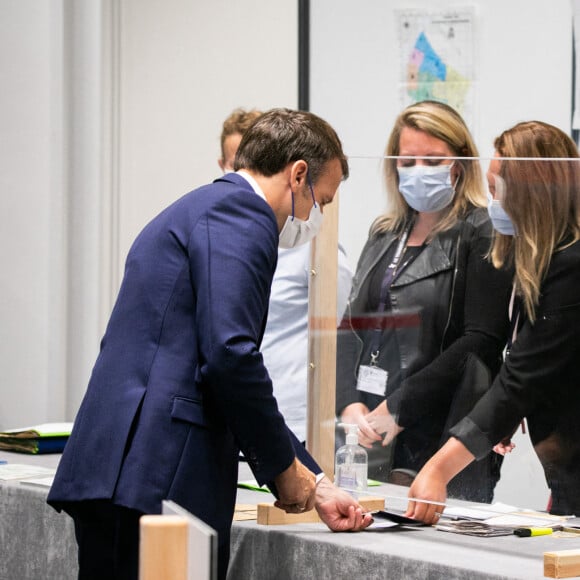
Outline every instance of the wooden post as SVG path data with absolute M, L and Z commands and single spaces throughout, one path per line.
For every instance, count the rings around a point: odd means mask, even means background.
M 187 580 L 188 566 L 187 558 L 188 528 L 187 520 L 183 517 L 170 515 L 144 515 L 140 519 L 139 580 Z
M 334 475 L 336 359 L 337 308 L 337 294 L 336 290 L 338 261 L 338 192 L 333 203 L 324 207 L 324 218 L 321 230 L 311 245 L 311 264 L 309 290 L 309 329 L 307 443 L 307 448 L 320 465 L 327 476 L 333 479 Z

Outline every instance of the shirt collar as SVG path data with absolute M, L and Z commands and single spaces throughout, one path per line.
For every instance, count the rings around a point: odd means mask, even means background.
M 251 186 L 255 193 L 261 197 L 267 202 L 265 195 L 263 191 L 253 176 L 246 171 L 240 168 L 236 173 L 246 179 Z

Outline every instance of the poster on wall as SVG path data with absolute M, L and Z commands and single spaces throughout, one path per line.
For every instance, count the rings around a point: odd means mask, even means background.
M 472 130 L 475 118 L 475 92 L 474 88 L 475 74 L 474 49 L 475 44 L 474 25 L 474 8 L 467 7 L 458 9 L 433 11 L 397 10 L 396 23 L 398 30 L 400 73 L 400 90 L 401 108 L 425 99 L 441 101 L 456 109 L 463 117 Z

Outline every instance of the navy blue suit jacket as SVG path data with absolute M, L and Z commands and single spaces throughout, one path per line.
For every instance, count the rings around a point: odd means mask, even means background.
M 128 255 L 124 277 L 87 389 L 47 501 L 59 509 L 69 502 L 107 498 L 115 503 L 147 513 L 160 513 L 162 499 L 171 499 L 210 524 L 221 533 L 220 543 L 227 541 L 235 502 L 239 448 L 243 452 L 259 483 L 269 483 L 298 457 L 315 472 L 322 471 L 286 427 L 272 393 L 272 385 L 259 349 L 267 314 L 270 287 L 277 260 L 278 228 L 273 210 L 240 175 L 230 174 L 185 195 L 150 222 L 136 239 Z

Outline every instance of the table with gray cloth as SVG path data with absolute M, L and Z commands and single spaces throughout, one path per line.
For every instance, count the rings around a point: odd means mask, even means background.
M 49 488 L 28 485 L 13 481 L 1 481 L 0 486 L 0 580 L 74 580 L 78 574 L 76 555 L 76 545 L 72 520 L 64 514 L 60 514 L 45 503 Z M 4 460 L 11 464 L 21 464 L 55 468 L 60 458 L 60 454 L 51 454 L 34 456 L 0 451 L 0 460 Z
M 251 579 L 256 580 L 332 579 L 397 580 L 421 579 L 428 580 L 456 580 L 543 579 L 543 552 L 567 549 L 580 549 L 580 539 L 545 536 L 521 539 L 515 535 L 483 538 L 439 531 L 432 527 L 400 527 L 369 530 L 359 533 L 331 533 L 324 524 L 276 525 L 267 526 L 259 525 L 254 520 L 234 523 L 231 542 L 232 552 L 227 580 Z M 370 488 L 369 492 L 401 497 L 407 496 L 408 488 L 391 485 Z M 274 501 L 269 495 L 249 501 L 239 489 L 238 498 L 239 503 L 255 503 Z M 451 500 L 450 505 L 474 505 L 470 503 Z M 407 502 L 386 499 L 398 507 Z M 242 465 L 240 480 L 244 477 Z
M 479 538 L 442 532 L 430 527 L 378 529 L 355 534 L 338 534 L 330 532 L 323 524 L 309 524 L 274 526 L 259 525 L 254 521 L 234 522 L 232 530 L 232 550 L 228 580 L 343 579 L 446 579 L 493 580 L 509 578 L 530 580 L 543 578 L 543 552 L 580 548 L 580 540 L 548 536 L 521 538 L 514 536 Z M 63 514 L 59 514 L 46 504 L 47 489 L 13 482 L 0 482 L 0 580 L 65 580 L 77 578 L 76 546 L 71 518 Z M 56 467 L 59 455 L 31 456 L 0 452 L 0 458 L 12 463 L 31 464 Z M 270 502 L 273 498 L 269 494 L 239 489 L 238 503 Z M 402 495 L 407 491 L 394 485 L 371 489 L 389 494 Z M 241 463 L 241 481 L 252 477 L 246 465 Z

